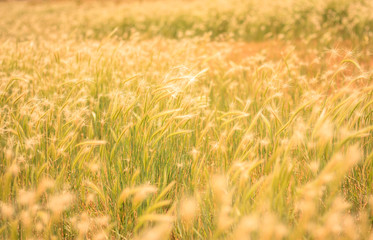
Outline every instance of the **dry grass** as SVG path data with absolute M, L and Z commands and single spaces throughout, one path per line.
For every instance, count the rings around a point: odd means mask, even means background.
M 273 4 L 251 16 L 245 23 L 234 23 L 243 12 L 244 0 L 232 5 L 228 1 L 210 2 L 146 2 L 140 3 L 84 2 L 38 3 L 18 2 L 0 3 L 0 104 L 0 237 L 7 239 L 372 239 L 373 205 L 373 137 L 372 34 L 369 29 L 369 2 L 346 1 L 336 6 L 332 0 L 316 1 L 311 4 L 319 4 L 315 12 L 303 13 L 326 28 L 317 38 L 309 22 L 299 23 L 300 35 L 286 28 L 265 28 L 261 33 L 235 32 L 239 27 L 258 22 L 266 26 L 268 16 L 281 25 L 291 20 L 276 17 L 299 11 L 300 6 L 291 1 Z M 347 36 L 341 27 L 327 17 L 324 24 L 320 19 L 324 10 L 339 17 L 347 3 L 353 10 L 341 19 L 353 19 L 346 28 L 355 30 Z M 364 36 L 355 28 L 365 24 L 367 31 Z M 183 13 L 195 9 L 190 20 Z M 212 25 L 211 10 L 219 24 Z M 357 19 L 353 9 L 359 9 L 361 16 Z M 175 36 L 174 26 L 181 29 Z M 247 41 L 246 36 L 260 41 Z M 199 7 L 205 4 L 210 12 Z M 262 29 L 254 24 L 251 29 Z M 136 24 L 128 28 L 127 22 Z M 141 9 L 146 15 L 138 14 Z

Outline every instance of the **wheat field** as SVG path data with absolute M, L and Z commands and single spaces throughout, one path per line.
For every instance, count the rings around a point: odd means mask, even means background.
M 373 2 L 369 0 L 287 0 L 283 1 L 231 0 L 83 1 L 3 1 L 0 5 L 0 239 L 138 239 L 151 240 L 174 239 L 295 239 L 373 239 Z

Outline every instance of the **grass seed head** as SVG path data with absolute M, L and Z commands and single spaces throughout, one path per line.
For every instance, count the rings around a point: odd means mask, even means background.
M 186 225 L 188 227 L 193 224 L 193 222 L 195 219 L 198 213 L 198 204 L 194 198 L 190 197 L 183 199 L 180 204 L 180 215 L 182 222 L 184 222 Z
M 2 202 L 0 202 L 0 209 L 1 215 L 3 219 L 12 219 L 13 216 L 15 211 L 14 212 L 14 208 L 10 205 Z
M 52 211 L 55 216 L 59 216 L 61 213 L 69 208 L 73 202 L 74 198 L 73 194 L 72 194 L 68 192 L 64 192 L 50 197 L 49 201 L 48 202 L 48 208 Z
M 137 188 L 132 200 L 133 204 L 136 206 L 146 199 L 149 195 L 157 192 L 157 188 L 153 186 L 147 184 L 142 186 L 141 186 Z

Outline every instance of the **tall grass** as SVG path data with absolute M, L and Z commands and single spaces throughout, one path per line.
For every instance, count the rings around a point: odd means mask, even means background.
M 370 25 L 365 22 L 369 14 L 357 18 L 349 12 L 342 20 L 330 13 L 341 14 L 352 2 L 346 1 L 339 5 L 314 1 L 303 8 L 309 7 L 305 14 L 323 19 L 327 24 L 321 33 L 329 37 L 328 41 L 310 44 L 314 26 L 303 28 L 311 22 L 299 16 L 299 29 L 286 30 L 288 23 L 275 29 L 258 26 L 271 14 L 275 17 L 279 13 L 296 17 L 296 8 L 290 8 L 284 3 L 251 15 L 254 30 L 263 28 L 266 33 L 282 34 L 292 40 L 274 42 L 279 46 L 266 52 L 266 46 L 254 45 L 264 51 L 246 52 L 253 45 L 234 42 L 235 36 L 228 36 L 225 41 L 215 42 L 210 38 L 227 32 L 233 33 L 250 25 L 231 23 L 247 12 L 241 5 L 229 5 L 227 12 L 221 12 L 224 6 L 210 3 L 209 7 L 219 8 L 219 15 L 197 8 L 201 3 L 175 3 L 177 12 L 155 13 L 162 3 L 123 4 L 103 3 L 86 4 L 58 3 L 52 4 L 0 3 L 0 10 L 4 19 L 0 27 L 0 185 L 0 236 L 5 239 L 299 239 L 371 239 L 373 218 L 373 147 L 373 92 L 370 47 Z M 265 34 L 238 33 L 237 38 L 263 40 Z M 350 27 L 366 25 L 367 33 L 349 30 L 333 31 L 339 26 Z M 123 15 L 131 19 L 131 34 L 123 37 L 124 25 Z M 175 33 L 175 29 L 188 30 L 192 31 L 191 38 Z M 368 2 L 361 1 L 352 5 L 359 9 L 367 9 Z M 328 48 L 335 43 L 334 37 L 343 39 L 340 48 Z M 135 15 L 140 8 L 150 9 L 144 16 Z M 123 14 L 111 16 L 102 12 L 114 10 Z M 190 16 L 181 12 L 189 8 L 197 10 Z M 202 25 L 200 34 L 194 26 L 198 23 Z M 349 17 L 353 20 L 352 25 L 344 24 Z M 296 41 L 291 36 L 300 36 L 302 40 Z M 201 21 L 195 19 L 194 14 L 200 14 Z M 112 17 L 115 21 L 101 25 Z M 327 16 L 320 14 L 329 8 Z M 352 36 L 355 45 L 349 46 Z M 220 23 L 225 18 L 228 25 Z

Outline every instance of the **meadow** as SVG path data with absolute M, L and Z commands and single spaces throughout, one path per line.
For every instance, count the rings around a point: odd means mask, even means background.
M 175 239 L 366 239 L 373 240 L 373 3 L 369 0 L 289 0 L 279 1 L 261 0 L 216 0 L 184 1 L 180 0 L 104 1 L 0 1 L 0 239 L 137 239 L 152 240 Z

